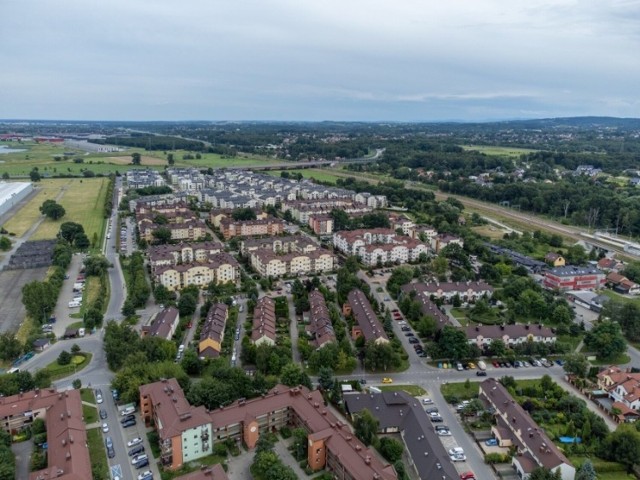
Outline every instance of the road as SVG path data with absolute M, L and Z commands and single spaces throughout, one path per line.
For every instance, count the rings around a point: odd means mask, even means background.
M 108 275 L 110 286 L 110 296 L 109 301 L 105 315 L 105 322 L 112 319 L 120 322 L 123 318 L 121 312 L 123 303 L 126 298 L 126 289 L 125 282 L 116 249 L 116 240 L 117 236 L 112 232 L 111 238 L 107 239 L 105 234 L 105 244 L 103 250 L 104 255 L 113 266 L 108 271 Z M 112 215 L 112 222 L 113 228 L 119 228 L 119 217 L 117 207 L 120 196 L 120 191 L 122 188 L 122 181 L 121 177 L 116 177 L 116 182 L 114 190 L 114 209 Z

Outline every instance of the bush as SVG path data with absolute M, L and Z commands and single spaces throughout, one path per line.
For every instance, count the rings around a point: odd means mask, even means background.
M 491 453 L 485 455 L 484 459 L 485 463 L 489 464 L 508 463 L 510 462 L 511 458 L 509 454 Z
M 280 433 L 283 438 L 283 439 L 287 439 L 291 437 L 292 433 L 290 428 L 285 426 L 280 429 Z
M 224 457 L 227 455 L 227 448 L 225 444 L 223 443 L 216 443 L 213 447 L 212 451 L 213 455 Z
M 71 354 L 68 351 L 64 350 L 59 354 L 59 356 L 57 360 L 58 365 L 64 366 L 65 365 L 69 365 L 71 362 L 72 358 Z

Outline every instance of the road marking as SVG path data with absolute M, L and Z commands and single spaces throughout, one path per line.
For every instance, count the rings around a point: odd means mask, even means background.
M 121 465 L 119 464 L 111 466 L 111 474 L 112 478 L 116 478 L 117 477 L 121 479 L 123 478 Z

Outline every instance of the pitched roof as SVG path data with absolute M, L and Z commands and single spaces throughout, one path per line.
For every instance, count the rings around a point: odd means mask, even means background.
M 526 337 L 530 335 L 551 338 L 556 336 L 550 328 L 542 325 L 532 325 L 515 324 L 511 325 L 483 325 L 469 326 L 465 328 L 465 333 L 468 339 L 475 339 L 479 336 L 486 338 L 498 339 L 507 336 L 510 338 L 519 338 Z
M 265 336 L 274 341 L 276 340 L 276 326 L 275 303 L 271 298 L 266 296 L 261 298 L 256 302 L 256 306 L 254 310 L 253 324 L 251 338 L 254 342 Z
M 365 341 L 381 339 L 389 340 L 384 330 L 382 325 L 370 304 L 368 299 L 362 291 L 358 289 L 353 289 L 348 295 L 348 302 L 352 310 L 355 319 L 363 334 Z

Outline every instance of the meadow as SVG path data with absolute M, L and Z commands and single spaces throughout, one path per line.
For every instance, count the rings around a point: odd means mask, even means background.
M 225 168 L 259 166 L 269 161 L 276 164 L 275 160 L 254 156 L 245 155 L 233 158 L 211 153 L 202 153 L 200 159 L 182 159 L 186 155 L 191 155 L 195 157 L 195 153 L 182 150 L 177 150 L 172 152 L 154 151 L 147 151 L 137 148 L 130 148 L 123 152 L 95 153 L 86 152 L 66 145 L 40 144 L 33 142 L 26 142 L 18 144 L 8 144 L 8 147 L 26 149 L 26 151 L 0 155 L 0 175 L 6 173 L 13 177 L 28 177 L 33 168 L 37 167 L 41 175 L 45 177 L 60 175 L 82 175 L 85 170 L 89 170 L 96 174 L 106 175 L 118 172 L 122 173 L 131 168 L 140 168 L 131 164 L 131 153 L 140 153 L 142 158 L 141 166 L 161 170 L 168 166 L 168 154 L 172 153 L 175 161 L 174 166 L 181 167 L 210 168 Z M 81 159 L 83 163 L 75 163 L 75 159 Z
M 100 246 L 104 229 L 104 204 L 108 182 L 107 178 L 67 178 L 63 179 L 45 179 L 35 184 L 38 193 L 4 225 L 4 229 L 20 237 L 29 230 L 41 216 L 39 209 L 43 202 L 48 199 L 55 199 L 61 194 L 58 201 L 66 210 L 65 216 L 56 221 L 45 219 L 39 226 L 31 237 L 32 240 L 55 238 L 62 223 L 70 221 L 82 224 L 89 239 L 93 240 L 95 233 Z
M 306 179 L 314 179 L 318 181 L 323 182 L 336 183 L 337 178 L 342 178 L 342 175 L 337 175 L 330 172 L 326 170 L 318 169 L 312 169 L 303 169 L 273 170 L 262 172 L 274 176 L 280 176 L 282 171 L 285 171 L 291 173 L 300 173 Z
M 514 157 L 518 157 L 523 154 L 527 154 L 538 151 L 537 150 L 524 148 L 510 147 L 490 146 L 468 145 L 460 145 L 465 150 L 471 151 L 471 150 L 486 154 L 486 155 L 499 156 Z

